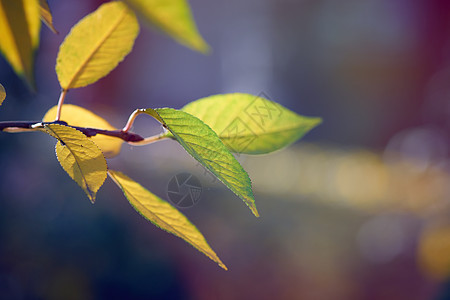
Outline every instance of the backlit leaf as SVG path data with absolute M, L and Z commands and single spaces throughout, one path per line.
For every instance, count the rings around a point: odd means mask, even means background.
M 0 105 L 2 104 L 6 97 L 6 92 L 4 87 L 2 87 L 4 86 L 0 84 Z
M 161 199 L 125 175 L 119 172 L 110 170 L 108 173 L 115 183 L 120 187 L 132 206 L 145 218 L 158 227 L 183 239 L 212 260 L 219 264 L 219 266 L 227 270 L 226 266 L 222 262 L 211 248 L 201 233 L 185 216 L 174 207 L 167 202 Z
M 321 123 L 321 119 L 313 117 L 305 117 L 297 114 L 277 103 L 261 97 L 248 94 L 236 93 L 232 94 L 215 95 L 197 100 L 186 105 L 182 110 L 191 114 L 197 117 L 210 126 L 219 136 L 224 143 L 231 151 L 236 152 L 250 154 L 261 154 L 271 152 L 287 146 L 301 138 L 314 127 Z
M 139 31 L 139 27 L 134 13 L 130 10 L 121 2 L 110 2 L 100 6 L 97 10 L 84 18 L 73 27 L 71 31 L 66 37 L 59 50 L 56 66 L 56 70 L 60 84 L 63 89 L 68 89 L 82 87 L 93 83 L 105 76 L 117 66 L 131 50 L 135 39 Z
M 0 50 L 18 75 L 24 78 L 30 86 L 34 86 L 33 71 L 34 52 L 39 44 L 40 20 L 39 4 L 37 0 L 0 0 Z
M 53 19 L 47 0 L 39 0 L 40 6 L 40 13 L 42 21 L 56 34 L 58 33 L 54 26 L 53 25 Z
M 209 51 L 209 47 L 198 32 L 189 4 L 186 0 L 125 0 L 137 13 L 142 15 L 147 21 L 153 24 L 180 43 L 192 49 L 205 53 Z
M 107 166 L 106 161 L 101 151 L 92 140 L 79 131 L 70 127 L 61 125 L 51 124 L 44 127 L 48 134 L 58 139 L 56 146 L 56 152 L 58 160 L 63 168 L 68 174 L 85 192 L 93 204 L 95 202 L 96 194 L 99 189 L 103 184 L 107 175 Z
M 211 172 L 247 204 L 255 216 L 259 216 L 254 201 L 250 178 L 247 173 L 211 128 L 199 119 L 185 112 L 169 108 L 163 108 L 159 109 L 147 109 L 143 111 L 152 116 L 164 125 L 173 135 L 178 142 L 183 146 L 185 150 Z
M 92 112 L 84 108 L 74 105 L 66 104 L 62 106 L 61 115 L 61 120 L 67 122 L 69 125 L 74 126 L 92 128 L 110 130 L 117 130 L 105 120 Z M 119 154 L 123 143 L 121 139 L 104 135 L 98 134 L 90 138 L 102 151 L 105 157 L 111 158 Z M 55 120 L 57 111 L 57 106 L 54 106 L 48 111 L 43 118 L 43 122 L 51 122 Z

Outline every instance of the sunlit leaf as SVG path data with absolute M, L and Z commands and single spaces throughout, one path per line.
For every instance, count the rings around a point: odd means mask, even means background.
M 189 4 L 186 0 L 125 0 L 137 13 L 142 15 L 147 21 L 153 24 L 180 43 L 192 49 L 205 53 L 209 51 L 209 47 L 200 34 L 197 29 Z
M 56 152 L 58 160 L 63 168 L 68 174 L 85 192 L 93 204 L 96 197 L 96 193 L 103 184 L 107 175 L 107 166 L 106 161 L 101 151 L 92 140 L 79 131 L 70 127 L 61 125 L 52 124 L 50 125 L 45 125 L 45 130 L 52 136 L 59 140 L 56 145 Z
M 199 119 L 185 112 L 167 108 L 159 109 L 147 109 L 143 111 L 152 116 L 164 125 L 173 135 L 178 142 L 183 146 L 185 150 L 211 172 L 247 204 L 255 216 L 259 216 L 254 201 L 250 178 L 247 173 L 222 142 L 214 131 Z
M 92 128 L 110 130 L 117 130 L 105 120 L 87 109 L 74 105 L 68 104 L 62 105 L 61 116 L 61 120 L 67 122 L 69 125 L 74 126 Z M 104 135 L 98 134 L 90 138 L 102 151 L 105 157 L 111 158 L 119 154 L 123 143 L 121 139 Z M 57 111 L 57 106 L 54 106 L 48 111 L 43 118 L 43 122 L 50 122 L 55 120 Z
M 287 146 L 301 138 L 309 131 L 322 122 L 320 118 L 301 116 L 278 104 L 265 98 L 248 94 L 235 93 L 233 94 L 215 95 L 197 100 L 186 105 L 182 110 L 191 114 L 197 117 L 207 124 L 218 134 L 220 138 L 229 149 L 234 152 L 253 154 L 259 154 L 271 152 Z
M 119 172 L 110 170 L 109 174 L 115 183 L 120 187 L 132 206 L 145 218 L 158 227 L 181 238 L 190 244 L 195 248 L 217 263 L 227 271 L 226 267 L 211 248 L 201 233 L 185 216 L 174 207 L 167 202 L 161 199 L 125 175 Z
M 419 264 L 422 268 L 430 277 L 441 280 L 449 279 L 450 273 L 450 226 L 448 225 L 444 226 L 440 225 L 434 227 L 428 228 L 423 231 L 419 240 L 418 255 Z
M 51 11 L 48 4 L 47 0 L 39 0 L 40 6 L 40 13 L 42 21 L 56 34 L 58 33 L 53 24 L 53 19 Z
M 6 97 L 6 93 L 5 89 L 1 83 L 0 86 L 0 105 L 2 104 Z
M 37 0 L 0 0 L 0 50 L 18 75 L 24 78 L 30 86 L 34 86 L 33 71 L 34 52 L 38 46 L 39 42 L 40 23 L 40 19 L 39 5 Z
M 66 37 L 60 48 L 57 59 L 56 70 L 60 84 L 63 89 L 68 89 L 82 87 L 93 83 L 105 76 L 117 66 L 131 50 L 139 31 L 139 27 L 134 13 L 130 10 L 121 2 L 110 2 L 100 6 L 97 10 L 84 18 L 72 28 L 71 32 Z

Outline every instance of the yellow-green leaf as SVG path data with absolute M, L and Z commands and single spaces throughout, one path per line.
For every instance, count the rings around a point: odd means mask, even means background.
M 58 33 L 53 24 L 53 19 L 51 11 L 48 4 L 47 0 L 39 0 L 40 4 L 40 13 L 42 21 L 56 34 Z
M 209 50 L 209 47 L 200 34 L 196 26 L 189 4 L 186 0 L 125 0 L 137 13 L 142 15 L 147 21 L 157 26 L 157 27 L 180 43 L 192 49 L 206 54 Z
M 1 105 L 6 97 L 6 93 L 5 89 L 1 83 L 0 86 L 0 105 Z
M 62 106 L 61 115 L 61 120 L 67 122 L 70 126 L 84 127 L 108 130 L 115 130 L 117 129 L 101 117 L 86 109 L 75 105 L 67 104 Z M 102 151 L 105 157 L 110 158 L 119 154 L 123 143 L 122 139 L 104 135 L 98 134 L 90 138 Z M 42 122 L 51 122 L 55 120 L 57 111 L 57 106 L 54 106 L 48 111 L 43 118 Z
M 63 168 L 67 173 L 85 192 L 93 204 L 95 202 L 96 194 L 104 182 L 107 176 L 107 166 L 106 161 L 101 151 L 92 140 L 88 138 L 81 132 L 73 128 L 66 126 L 53 124 L 43 126 L 48 134 L 58 139 L 56 146 L 56 153 L 58 160 Z
M 115 183 L 119 186 L 130 203 L 142 216 L 158 227 L 183 239 L 212 260 L 219 264 L 219 266 L 227 270 L 226 266 L 222 262 L 216 254 L 211 248 L 204 237 L 196 227 L 180 212 L 174 207 L 167 202 L 161 199 L 143 187 L 139 184 L 120 172 L 109 170 L 109 174 Z
M 25 12 L 27 20 L 31 42 L 34 51 L 38 48 L 39 44 L 40 33 L 41 25 L 40 19 L 35 16 L 39 15 L 39 6 L 36 2 L 36 0 L 21 0 L 24 1 Z
M 254 198 L 252 190 L 251 181 L 247 173 L 240 164 L 230 152 L 213 130 L 199 119 L 185 112 L 169 108 L 162 108 L 160 109 L 147 109 L 142 111 L 153 117 L 164 125 L 189 154 L 210 171 L 231 190 L 244 201 L 251 210 L 255 216 L 259 216 L 254 202 Z
M 72 28 L 70 33 L 66 37 L 59 50 L 56 66 L 56 70 L 60 84 L 63 89 L 79 88 L 93 83 L 105 76 L 117 66 L 131 50 L 139 31 L 139 26 L 133 12 L 127 8 L 127 6 L 121 2 L 110 2 L 102 5 L 95 11 L 84 18 Z
M 0 0 L 0 50 L 18 75 L 24 78 L 30 86 L 34 86 L 33 71 L 34 52 L 38 46 L 39 42 L 40 23 L 40 19 L 39 5 L 37 0 Z
M 220 138 L 229 149 L 234 152 L 250 154 L 262 154 L 271 152 L 287 146 L 299 139 L 316 126 L 321 123 L 321 119 L 314 117 L 307 117 L 299 115 L 275 102 L 268 100 L 263 97 L 240 93 L 216 95 L 200 99 L 186 105 L 182 110 L 191 114 L 197 117 L 207 124 L 218 134 Z

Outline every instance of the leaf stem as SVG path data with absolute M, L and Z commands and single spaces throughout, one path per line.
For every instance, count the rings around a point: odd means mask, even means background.
M 122 130 L 124 132 L 128 132 L 131 128 L 135 120 L 138 115 L 144 113 L 144 110 L 142 109 L 136 109 L 130 116 L 126 124 Z
M 68 91 L 69 90 L 63 89 L 61 92 L 58 102 L 56 118 L 55 121 L 59 121 L 61 117 L 62 106 L 64 102 L 66 95 Z
M 163 134 L 156 135 L 149 137 L 142 139 L 144 140 L 133 142 L 135 141 L 128 142 L 128 144 L 135 146 L 142 146 L 150 144 L 164 139 L 169 137 L 162 133 Z

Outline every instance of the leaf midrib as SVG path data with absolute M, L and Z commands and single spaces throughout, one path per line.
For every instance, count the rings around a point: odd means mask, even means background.
M 259 215 L 253 202 L 253 192 L 249 196 L 247 188 L 245 190 L 245 194 L 241 194 L 239 190 L 235 188 L 231 182 L 224 177 L 224 175 L 234 179 L 242 185 L 244 182 L 244 188 L 246 183 L 250 183 L 251 186 L 251 181 L 243 167 L 241 171 L 246 174 L 244 178 L 236 177 L 227 174 L 215 169 L 212 165 L 213 164 L 205 163 L 203 165 L 209 170 L 236 195 L 243 200 L 245 204 L 249 207 L 256 216 L 260 216 Z M 210 149 L 205 147 L 191 141 L 191 142 L 181 138 L 179 134 L 174 132 L 172 127 L 180 125 L 178 124 L 173 124 L 169 126 L 166 121 L 166 119 L 178 120 L 183 120 L 183 118 L 170 116 L 161 117 L 157 109 L 154 110 L 157 114 L 162 120 L 162 124 L 165 124 L 169 130 L 188 153 L 200 162 L 202 161 L 205 162 L 205 158 L 199 157 L 195 150 L 191 146 L 190 144 L 202 147 L 209 150 Z M 230 170 L 225 168 L 213 160 L 207 159 L 207 161 L 216 163 L 222 169 L 231 171 L 235 173 L 235 170 Z M 184 145 L 182 144 L 186 145 L 194 151 L 194 153 L 189 153 Z M 210 128 L 212 132 L 216 132 L 207 124 L 203 123 Z M 199 124 L 190 124 L 190 126 L 194 126 L 199 127 Z M 191 115 L 196 118 L 201 122 L 204 122 L 196 116 Z M 228 151 L 225 145 L 222 143 L 225 150 Z M 220 142 L 220 137 L 216 134 Z M 217 153 L 221 153 L 219 151 L 215 150 Z M 185 113 L 190 115 L 190 113 L 184 112 Z M 213 135 L 208 135 L 209 138 Z
M 241 134 L 235 135 L 231 137 L 227 137 L 220 135 L 218 136 L 222 139 L 229 139 L 244 138 L 254 136 L 259 136 L 257 137 L 268 135 L 285 132 L 286 131 L 293 131 L 298 129 L 302 127 L 302 125 L 296 125 L 298 126 L 287 127 L 275 130 L 269 130 L 262 132 L 264 133 L 256 134 L 257 133 L 251 134 Z M 312 124 L 307 127 L 313 126 L 316 124 Z
M 98 43 L 95 47 L 93 51 L 88 56 L 86 60 L 80 64 L 80 65 L 74 76 L 65 89 L 68 90 L 71 88 L 72 83 L 76 81 L 80 76 L 85 67 L 86 67 L 91 59 L 98 51 L 105 41 L 111 36 L 114 31 L 120 24 L 125 17 L 126 15 L 126 7 L 124 7 L 121 12 L 122 14 L 113 25 L 106 33 Z
M 76 155 L 74 155 L 74 153 L 70 147 L 68 147 L 67 143 L 64 142 L 66 148 L 67 148 L 74 158 L 77 166 L 80 171 L 80 173 L 85 184 L 86 188 L 89 193 L 91 199 L 89 200 L 93 201 L 94 198 L 93 193 L 93 192 L 90 188 L 86 178 L 85 177 L 82 171 L 82 169 Z M 46 127 L 49 128 L 57 138 L 62 147 L 64 147 L 61 143 L 62 139 L 55 131 L 48 126 Z

